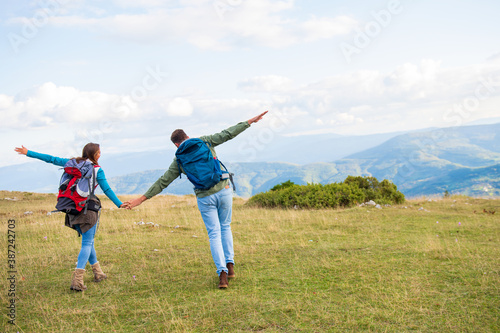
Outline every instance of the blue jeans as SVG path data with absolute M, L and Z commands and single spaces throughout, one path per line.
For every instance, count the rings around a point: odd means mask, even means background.
M 98 221 L 93 227 L 86 232 L 82 233 L 79 225 L 75 225 L 75 227 L 82 236 L 82 246 L 78 258 L 77 265 L 77 269 L 85 269 L 86 264 L 87 260 L 91 266 L 97 262 L 96 252 L 94 246 L 94 239 L 98 224 Z
M 230 225 L 232 212 L 232 202 L 233 196 L 231 188 L 227 188 L 204 198 L 197 198 L 198 207 L 205 225 L 209 238 L 211 253 L 219 276 L 222 271 L 228 272 L 226 263 L 234 263 L 233 239 Z

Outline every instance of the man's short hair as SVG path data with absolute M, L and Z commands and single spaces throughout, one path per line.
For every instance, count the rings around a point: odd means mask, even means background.
M 171 139 L 171 141 L 175 144 L 180 144 L 188 138 L 187 134 L 181 129 L 176 129 L 176 130 L 172 132 Z

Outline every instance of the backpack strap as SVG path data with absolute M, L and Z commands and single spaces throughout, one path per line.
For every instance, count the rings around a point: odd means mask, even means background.
M 89 202 L 90 198 L 94 197 L 94 194 L 96 186 L 94 186 L 96 183 L 96 174 L 94 165 L 92 163 L 92 178 L 88 180 L 90 193 L 88 197 L 85 202 L 84 210 L 83 214 L 86 214 L 87 212 Z
M 179 174 L 180 179 L 182 179 L 182 173 L 180 165 L 178 158 L 176 158 L 177 166 L 178 166 Z
M 89 187 L 91 187 L 91 191 L 90 196 L 94 196 L 95 188 L 97 187 L 96 184 L 97 183 L 96 178 L 95 166 L 93 164 L 92 173 L 92 182 Z
M 236 191 L 236 189 L 233 178 L 234 174 L 235 173 L 230 173 L 223 163 L 215 156 L 216 160 L 223 166 L 226 172 L 222 174 L 221 179 L 225 179 L 229 178 L 233 188 L 233 191 Z M 210 149 L 212 148 L 212 144 L 210 142 L 204 141 L 204 142 L 209 148 Z M 225 177 L 225 174 L 229 175 L 227 176 L 229 177 Z
M 236 191 L 236 189 L 233 178 L 234 174 L 235 173 L 230 173 L 223 163 L 219 160 L 217 159 L 219 162 L 224 168 L 226 172 L 225 172 L 221 178 L 221 179 L 225 179 L 229 178 L 233 188 L 233 191 Z M 229 177 L 224 177 L 225 174 L 229 175 L 227 176 Z

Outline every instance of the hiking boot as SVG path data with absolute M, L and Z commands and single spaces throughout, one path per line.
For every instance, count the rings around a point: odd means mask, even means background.
M 107 278 L 106 274 L 104 274 L 100 267 L 99 262 L 94 263 L 96 264 L 91 265 L 93 273 L 94 273 L 94 282 L 99 282 Z
M 224 271 L 222 271 L 219 276 L 219 282 L 220 280 L 218 287 L 220 289 L 224 289 L 228 287 L 227 273 Z
M 84 284 L 83 279 L 85 271 L 84 269 L 75 269 L 72 276 L 72 280 L 70 288 L 72 290 L 79 291 L 83 291 L 87 289 L 87 288 Z
M 236 275 L 235 274 L 234 267 L 234 263 L 227 263 L 228 275 L 227 277 L 230 278 L 235 278 Z

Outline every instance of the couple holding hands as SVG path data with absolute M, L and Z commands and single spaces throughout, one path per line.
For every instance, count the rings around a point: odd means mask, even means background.
M 232 200 L 233 192 L 228 178 L 221 180 L 208 189 L 195 189 L 198 207 L 208 234 L 211 252 L 219 278 L 219 288 L 224 289 L 228 287 L 228 278 L 235 277 L 234 263 L 233 239 L 230 225 L 232 213 Z M 78 231 L 82 236 L 82 244 L 78 259 L 76 268 L 73 274 L 70 289 L 78 291 L 82 291 L 87 288 L 84 284 L 84 275 L 87 262 L 91 265 L 95 282 L 99 282 L 107 277 L 100 267 L 94 246 L 94 239 L 99 221 L 99 213 L 86 215 L 85 218 L 73 217 L 67 217 L 71 214 L 66 214 L 66 225 Z M 88 143 L 83 149 L 81 157 L 76 158 L 77 162 L 88 160 L 93 164 L 96 171 L 95 186 L 99 185 L 104 193 L 117 207 L 130 209 L 160 193 L 173 181 L 186 171 L 179 167 L 175 158 L 167 170 L 149 189 L 144 195 L 124 203 L 118 198 L 107 182 L 104 172 L 97 164 L 101 154 L 99 143 Z M 216 157 L 214 147 L 223 143 L 233 138 L 258 121 L 267 113 L 267 111 L 248 120 L 237 124 L 213 135 L 203 136 L 199 138 L 206 143 L 213 156 Z M 56 157 L 31 151 L 23 146 L 14 150 L 20 154 L 62 167 L 71 159 Z M 179 129 L 172 133 L 171 140 L 177 148 L 185 141 L 190 139 L 183 130 Z

